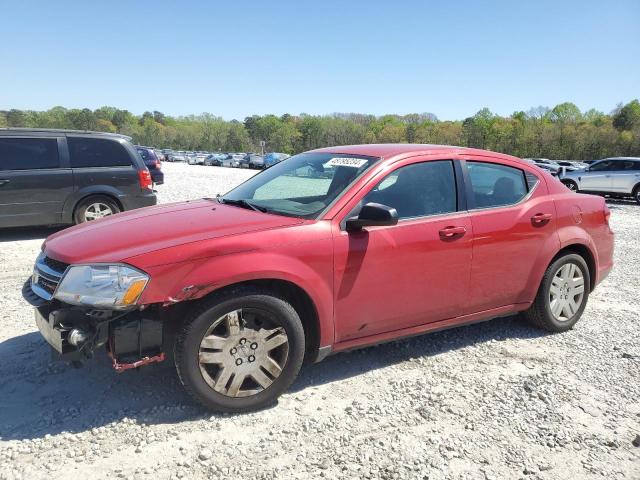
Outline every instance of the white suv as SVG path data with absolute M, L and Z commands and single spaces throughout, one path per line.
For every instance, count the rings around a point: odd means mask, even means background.
M 618 197 L 627 197 L 632 196 L 640 204 L 640 157 L 613 157 L 594 162 L 585 169 L 565 173 L 560 179 L 570 190 L 583 192 L 606 194 Z

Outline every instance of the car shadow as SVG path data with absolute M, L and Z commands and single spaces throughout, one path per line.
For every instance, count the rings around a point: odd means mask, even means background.
M 606 202 L 608 206 L 612 209 L 620 208 L 617 206 L 632 206 L 630 205 L 640 206 L 635 200 L 631 199 L 623 199 L 605 198 Z
M 170 361 L 118 375 L 111 367 L 110 361 L 103 352 L 79 370 L 61 362 L 52 362 L 49 348 L 37 331 L 0 342 L 0 440 L 33 439 L 65 432 L 76 433 L 86 431 L 128 418 L 147 424 L 171 424 L 227 415 L 209 412 L 191 401 L 178 380 L 175 369 Z M 494 340 L 513 338 L 536 338 L 547 334 L 530 327 L 513 316 L 469 326 L 457 328 L 331 356 L 321 363 L 304 365 L 290 392 L 299 392 L 309 387 L 328 384 L 416 358 L 429 358 L 447 352 Z
M 58 226 L 56 227 L 24 227 L 0 229 L 0 243 L 5 242 L 9 242 L 25 240 L 43 239 L 54 233 L 68 227 L 66 226 Z

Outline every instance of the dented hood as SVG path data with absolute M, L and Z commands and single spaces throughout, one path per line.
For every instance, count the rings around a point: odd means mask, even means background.
M 233 206 L 221 204 L 214 200 L 201 200 L 162 205 L 130 211 L 72 227 L 56 233 L 47 238 L 44 248 L 48 256 L 66 263 L 119 262 L 130 257 L 166 248 L 220 237 L 288 226 L 302 223 L 301 219 L 264 213 Z

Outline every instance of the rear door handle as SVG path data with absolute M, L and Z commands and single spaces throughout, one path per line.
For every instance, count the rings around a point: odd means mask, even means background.
M 10 183 L 10 180 L 8 179 L 0 179 L 0 186 L 2 186 L 8 183 Z
M 439 230 L 439 234 L 442 239 L 451 239 L 456 237 L 463 236 L 466 232 L 466 227 L 462 226 L 453 227 L 455 226 L 449 226 Z
M 532 224 L 533 223 L 538 225 L 549 221 L 552 219 L 552 214 L 548 213 L 538 213 L 531 217 Z

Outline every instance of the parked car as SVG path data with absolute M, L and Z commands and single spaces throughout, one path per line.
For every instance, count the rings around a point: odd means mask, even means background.
M 174 162 L 186 162 L 187 160 L 186 152 L 182 151 L 177 151 L 170 154 L 169 155 L 169 161 Z
M 0 129 L 0 228 L 24 226 L 82 223 L 123 211 L 156 204 L 156 197 L 152 190 L 152 180 L 149 171 L 131 143 L 130 138 L 120 135 L 94 132 L 46 129 L 5 129 Z
M 542 158 L 525 158 L 524 160 L 528 161 L 534 164 L 543 169 L 548 171 L 554 175 L 558 174 L 560 170 L 560 165 L 553 161 L 548 159 Z
M 204 165 L 211 166 L 223 166 L 223 161 L 229 157 L 227 154 L 219 153 L 215 153 L 207 156 L 204 161 Z
M 268 168 L 290 157 L 290 155 L 282 153 L 272 152 L 265 155 L 264 160 L 264 168 Z
M 243 156 L 240 162 L 240 168 L 262 169 L 264 166 L 264 157 L 260 155 L 251 153 Z
M 584 169 L 588 167 L 588 164 L 586 163 L 575 161 L 565 161 L 559 160 L 555 162 L 561 167 L 560 170 L 569 171 L 583 170 Z
M 148 147 L 136 146 L 136 149 L 139 154 L 150 172 L 153 183 L 160 185 L 164 183 L 164 174 L 161 169 L 161 162 L 157 154 L 156 150 Z
M 552 332 L 570 331 L 586 309 L 588 296 L 611 270 L 614 237 L 609 225 L 609 211 L 602 197 L 572 194 L 553 176 L 515 157 L 481 150 L 438 146 L 391 144 L 331 147 L 291 157 L 255 176 L 221 197 L 157 206 L 152 213 L 132 212 L 88 226 L 64 230 L 47 238 L 22 295 L 36 308 L 36 322 L 45 339 L 67 360 L 87 359 L 96 348 L 106 347 L 118 372 L 163 360 L 167 351 L 173 352 L 179 379 L 193 397 L 207 407 L 225 411 L 244 411 L 269 405 L 293 383 L 304 360 L 318 361 L 332 353 L 520 312 L 535 325 Z M 297 176 L 297 170 L 311 168 L 327 175 Z
M 585 169 L 568 172 L 561 177 L 561 182 L 571 190 L 578 192 L 585 192 L 602 194 L 621 198 L 632 197 L 640 204 L 640 158 L 632 157 L 616 157 L 599 161 L 591 164 Z
M 229 166 L 236 167 L 241 167 L 243 166 L 243 162 L 246 154 L 242 153 L 232 153 L 231 152 L 230 157 L 228 162 Z

